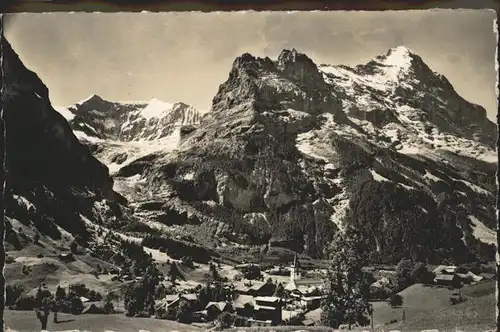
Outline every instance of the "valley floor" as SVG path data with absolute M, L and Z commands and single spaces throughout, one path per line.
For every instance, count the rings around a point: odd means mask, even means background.
M 464 287 L 461 292 L 467 301 L 452 306 L 449 301 L 452 292 L 445 288 L 430 287 L 419 284 L 410 287 L 400 293 L 404 298 L 404 307 L 392 309 L 384 302 L 374 302 L 374 331 L 417 331 L 437 329 L 439 331 L 493 331 L 495 324 L 495 281 L 490 281 Z M 136 332 L 141 330 L 150 332 L 163 331 L 202 331 L 206 328 L 201 324 L 186 325 L 172 321 L 147 318 L 128 318 L 123 313 L 112 315 L 84 314 L 76 316 L 65 314 L 59 314 L 60 324 L 49 323 L 49 331 L 72 331 L 77 329 L 81 331 L 111 331 Z M 6 310 L 5 315 L 6 326 L 14 331 L 39 331 L 40 325 L 33 311 L 16 311 Z M 259 331 L 332 331 L 323 327 L 296 327 L 278 326 L 280 327 L 260 328 Z M 228 331 L 257 331 L 257 328 L 235 328 Z M 405 313 L 406 321 L 402 322 L 403 309 Z M 369 327 L 355 330 L 356 331 L 369 330 Z M 393 320 L 398 320 L 393 323 L 387 324 Z
M 148 318 L 133 318 L 127 317 L 123 314 L 106 315 L 94 314 L 73 315 L 61 313 L 57 315 L 60 322 L 56 324 L 51 321 L 53 317 L 51 314 L 48 326 L 49 331 L 72 331 L 76 330 L 98 332 L 110 331 L 117 332 L 136 332 L 143 330 L 151 332 L 168 331 L 188 332 L 189 331 L 204 331 L 205 329 L 200 325 L 193 324 L 189 325 L 183 324 L 173 321 Z M 7 310 L 4 315 L 5 326 L 15 331 L 23 332 L 34 331 L 40 331 L 40 323 L 37 318 L 34 311 L 15 311 Z

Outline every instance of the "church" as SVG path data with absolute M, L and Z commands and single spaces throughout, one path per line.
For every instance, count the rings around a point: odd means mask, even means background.
M 306 301 L 306 302 L 310 299 L 316 300 L 316 297 L 321 297 L 320 286 L 323 284 L 321 280 L 311 279 L 306 278 L 306 271 L 302 269 L 297 255 L 295 255 L 294 260 L 290 268 L 290 279 L 289 283 L 285 286 L 285 290 L 291 297 L 301 301 Z

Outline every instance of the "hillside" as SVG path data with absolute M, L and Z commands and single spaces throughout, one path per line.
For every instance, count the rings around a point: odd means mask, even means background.
M 113 169 L 116 190 L 129 199 L 137 217 L 143 222 L 168 234 L 189 234 L 194 241 L 214 248 L 230 245 L 261 245 L 270 242 L 318 258 L 323 256 L 323 248 L 337 229 L 354 225 L 374 249 L 373 261 L 397 262 L 403 255 L 436 263 L 446 258 L 458 261 L 492 257 L 494 215 L 496 155 L 494 145 L 497 135 L 496 126 L 488 120 L 484 109 L 461 98 L 445 77 L 432 71 L 419 56 L 404 47 L 397 47 L 365 64 L 354 68 L 338 65 L 316 65 L 311 59 L 295 50 L 284 50 L 276 61 L 245 54 L 235 60 L 226 81 L 219 88 L 210 111 L 175 141 L 140 139 L 134 142 L 119 138 L 95 140 L 94 154 Z M 118 165 L 113 153 L 127 153 L 126 161 Z

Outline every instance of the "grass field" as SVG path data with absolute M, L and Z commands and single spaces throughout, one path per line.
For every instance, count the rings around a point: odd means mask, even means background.
M 464 287 L 461 292 L 466 301 L 455 305 L 450 304 L 449 299 L 454 291 L 439 287 L 429 287 L 419 284 L 411 286 L 400 293 L 404 300 L 404 307 L 392 309 L 384 302 L 374 302 L 374 325 L 391 329 L 400 329 L 404 331 L 410 331 L 426 329 L 438 329 L 448 331 L 458 329 L 464 331 L 482 331 L 494 328 L 496 318 L 495 307 L 496 303 L 495 294 L 495 282 L 490 281 Z M 405 323 L 402 322 L 403 310 L 405 311 Z M 397 323 L 386 324 L 392 320 L 397 320 Z
M 143 330 L 152 332 L 175 331 L 183 332 L 192 331 L 199 332 L 205 330 L 200 326 L 183 324 L 172 321 L 149 318 L 129 318 L 122 314 L 111 315 L 85 314 L 76 316 L 67 314 L 58 314 L 58 319 L 62 322 L 57 324 L 53 323 L 51 314 L 48 326 L 48 331 L 69 331 L 76 330 L 98 332 L 110 331 L 121 332 L 136 332 Z M 13 311 L 7 310 L 4 316 L 5 326 L 15 331 L 23 332 L 40 331 L 41 324 L 36 317 L 34 311 Z

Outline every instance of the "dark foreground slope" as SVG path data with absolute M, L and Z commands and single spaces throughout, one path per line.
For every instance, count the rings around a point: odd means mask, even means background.
M 7 178 L 5 202 L 7 219 L 7 242 L 17 247 L 22 246 L 19 231 L 22 225 L 33 228 L 55 239 L 60 238 L 62 229 L 86 241 L 89 235 L 84 218 L 95 222 L 102 223 L 119 215 L 125 200 L 113 190 L 113 180 L 109 175 L 107 167 L 94 158 L 88 149 L 78 141 L 67 122 L 51 105 L 48 90 L 36 74 L 26 68 L 6 40 L 2 38 L 2 66 L 4 74 L 3 98 L 4 118 L 6 125 L 6 139 L 7 159 L 6 164 Z M 96 202 L 101 202 L 105 208 L 96 210 Z

